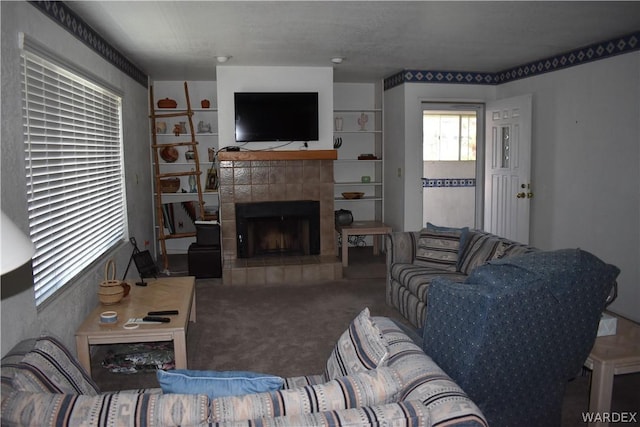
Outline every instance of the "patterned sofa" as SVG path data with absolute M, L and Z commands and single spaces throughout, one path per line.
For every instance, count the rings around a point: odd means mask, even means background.
M 536 248 L 506 239 L 483 231 L 464 228 L 439 227 L 429 223 L 423 230 L 414 232 L 392 232 L 386 236 L 386 252 L 387 274 L 386 293 L 387 303 L 395 308 L 416 328 L 423 329 L 427 315 L 427 298 L 430 282 L 437 277 L 444 277 L 455 282 L 463 282 L 475 268 L 491 260 L 537 251 Z
M 474 402 L 391 319 L 371 316 L 367 308 L 356 317 L 338 340 L 328 360 L 324 374 L 286 378 L 283 389 L 270 392 L 210 398 L 203 394 L 164 394 L 161 389 L 134 390 L 103 394 L 59 341 L 52 337 L 42 337 L 22 342 L 2 359 L 2 395 L 1 422 L 3 426 L 101 426 L 106 425 L 129 426 L 305 426 L 377 426 L 382 425 L 487 427 L 486 420 Z

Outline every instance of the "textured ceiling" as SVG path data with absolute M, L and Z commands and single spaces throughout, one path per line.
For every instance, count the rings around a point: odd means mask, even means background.
M 243 1 L 70 1 L 65 3 L 115 47 L 155 80 L 215 80 L 216 55 L 230 55 L 229 66 L 332 66 L 330 58 L 337 56 L 346 58 L 342 64 L 334 66 L 334 81 L 376 81 L 404 69 L 416 69 L 496 72 L 640 30 L 640 2 L 574 2 L 500 2 L 414 1 L 410 2 L 322 1 L 247 2 Z

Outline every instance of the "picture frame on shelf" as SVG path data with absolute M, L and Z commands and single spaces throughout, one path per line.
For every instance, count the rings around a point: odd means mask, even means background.
M 205 189 L 207 190 L 214 191 L 218 189 L 218 176 L 216 167 L 212 167 L 208 169 L 207 174 L 207 179 Z

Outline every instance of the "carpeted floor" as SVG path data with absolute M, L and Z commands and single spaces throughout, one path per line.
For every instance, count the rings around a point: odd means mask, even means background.
M 199 279 L 196 284 L 197 300 L 197 322 L 190 325 L 188 336 L 188 361 L 190 369 L 215 370 L 248 370 L 287 376 L 322 373 L 325 362 L 335 342 L 350 322 L 364 307 L 368 307 L 373 315 L 387 316 L 402 320 L 396 310 L 386 305 L 384 292 L 385 286 L 385 269 L 383 256 L 374 258 L 367 249 L 353 248 L 350 252 L 350 263 L 343 280 L 324 283 L 297 283 L 275 286 L 223 286 L 220 279 Z M 563 407 L 563 427 L 584 426 L 581 414 L 588 410 L 589 376 L 587 371 L 568 384 Z M 112 390 L 158 386 L 154 373 L 136 374 L 113 374 L 100 366 L 102 349 L 94 356 L 94 377 L 103 390 Z M 640 374 L 630 374 L 615 377 L 612 411 L 625 412 L 636 412 L 640 410 Z M 545 369 L 532 363 L 529 374 L 535 376 L 536 369 Z M 183 261 L 177 259 L 172 265 Z

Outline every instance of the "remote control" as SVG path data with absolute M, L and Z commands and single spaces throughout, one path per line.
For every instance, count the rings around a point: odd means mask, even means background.
M 179 314 L 178 310 L 166 310 L 162 311 L 152 311 L 148 312 L 148 315 L 150 316 L 154 316 L 173 315 L 177 315 Z
M 159 322 L 166 323 L 170 322 L 172 320 L 169 318 L 165 317 L 145 316 L 143 319 L 143 321 Z

